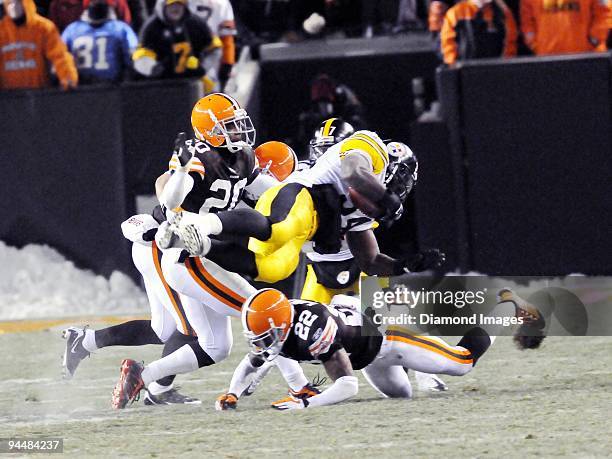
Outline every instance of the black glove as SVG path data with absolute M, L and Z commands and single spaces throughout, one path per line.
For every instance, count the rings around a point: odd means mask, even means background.
M 384 212 L 383 216 L 378 219 L 381 223 L 389 225 L 393 222 L 397 220 L 402 216 L 403 212 L 403 207 L 401 199 L 394 193 L 388 190 L 386 190 L 382 198 L 378 201 L 377 205 L 382 208 Z
M 189 161 L 193 157 L 193 153 L 189 149 L 187 144 L 188 140 L 185 132 L 180 132 L 175 140 L 175 144 L 173 154 L 177 156 L 178 160 L 182 167 L 185 167 Z
M 431 269 L 439 269 L 446 260 L 445 254 L 438 249 L 429 249 L 422 252 L 412 255 L 399 258 L 395 263 L 394 272 L 395 275 L 399 275 L 408 272 L 420 272 Z

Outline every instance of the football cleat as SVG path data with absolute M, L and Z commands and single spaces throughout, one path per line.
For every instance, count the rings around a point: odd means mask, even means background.
M 233 393 L 226 393 L 228 394 L 223 394 L 218 397 L 215 402 L 215 410 L 220 411 L 232 409 L 236 409 L 237 407 L 238 398 Z
M 126 407 L 128 403 L 131 403 L 136 400 L 141 391 L 144 387 L 144 383 L 141 376 L 144 366 L 143 364 L 130 359 L 124 359 L 121 365 L 120 377 L 114 388 L 112 396 L 112 407 L 115 409 L 122 409 Z
M 437 375 L 418 372 L 416 371 L 414 372 L 417 383 L 418 390 L 423 391 L 442 392 L 448 390 L 448 386 Z
M 175 405 L 180 404 L 197 405 L 201 405 L 201 400 L 191 397 L 180 394 L 177 389 L 173 388 L 160 394 L 155 395 L 151 394 L 148 390 L 145 390 L 144 405 Z
M 83 340 L 85 336 L 85 328 L 70 327 L 62 331 L 62 337 L 67 340 L 62 363 L 64 379 L 71 379 L 73 376 L 78 366 L 83 359 L 90 356 L 90 353 L 83 346 Z
M 207 236 L 202 234 L 196 225 L 186 225 L 180 228 L 179 236 L 187 251 L 193 256 L 197 256 L 201 257 L 206 255 L 210 250 L 212 244 L 210 238 Z
M 510 302 L 514 304 L 516 311 L 516 317 L 522 317 L 526 323 L 536 323 L 543 322 L 543 318 L 537 308 L 519 296 L 512 290 L 509 288 L 503 288 L 497 292 L 497 299 L 498 303 L 506 302 Z

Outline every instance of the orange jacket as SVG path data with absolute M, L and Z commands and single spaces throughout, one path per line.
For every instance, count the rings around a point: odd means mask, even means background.
M 470 0 L 464 0 L 449 9 L 445 15 L 440 37 L 442 53 L 445 63 L 450 65 L 461 59 L 470 59 L 488 57 L 515 56 L 517 52 L 517 25 L 509 8 L 500 0 L 494 0 L 480 8 Z
M 537 55 L 605 51 L 606 47 L 605 43 L 608 31 L 609 9 L 606 0 L 521 0 L 520 8 L 521 22 L 521 30 L 525 38 L 526 43 Z
M 78 79 L 77 70 L 72 56 L 63 42 L 55 25 L 49 20 L 37 14 L 34 0 L 22 0 L 26 16 L 26 23 L 18 27 L 6 13 L 0 22 L 0 89 L 37 88 L 49 86 L 49 78 L 48 61 L 54 65 L 59 79 L 63 87 L 67 87 L 69 81 L 76 83 Z

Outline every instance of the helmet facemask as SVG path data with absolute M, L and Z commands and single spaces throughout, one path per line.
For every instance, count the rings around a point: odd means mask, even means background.
M 324 138 L 314 138 L 310 140 L 309 145 L 309 161 L 314 162 L 320 157 L 335 143 L 332 136 L 331 140 Z
M 252 353 L 261 357 L 268 361 L 274 360 L 280 353 L 283 345 L 288 335 L 288 325 L 284 323 L 279 326 L 275 325 L 273 319 L 269 317 L 270 328 L 266 331 L 256 336 L 252 331 L 246 331 L 245 334 L 251 348 Z
M 256 131 L 250 118 L 245 109 L 239 109 L 234 111 L 234 115 L 226 119 L 218 120 L 213 112 L 209 109 L 209 115 L 214 124 L 213 128 L 210 132 L 210 136 L 218 138 L 221 143 L 219 147 L 225 147 L 231 152 L 236 152 L 245 147 L 245 146 L 252 147 L 255 142 Z

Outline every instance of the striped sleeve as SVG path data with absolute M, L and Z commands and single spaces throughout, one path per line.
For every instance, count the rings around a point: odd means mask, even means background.
M 205 174 L 205 169 L 203 164 L 201 160 L 194 156 L 189 163 L 189 167 L 188 172 L 194 172 L 199 174 L 203 178 Z M 169 170 L 171 171 L 175 170 L 180 167 L 180 164 L 177 155 L 173 154 L 169 162 Z
M 322 332 L 317 338 L 309 347 L 308 349 L 311 355 L 316 359 L 321 355 L 329 351 L 331 346 L 334 342 L 338 328 L 338 327 L 335 321 L 332 317 L 328 317 L 325 327 Z

